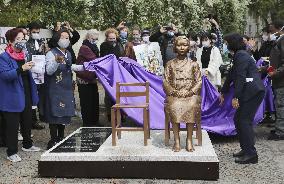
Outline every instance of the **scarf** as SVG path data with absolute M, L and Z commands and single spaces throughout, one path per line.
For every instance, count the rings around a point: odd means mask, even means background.
M 25 55 L 23 51 L 19 52 L 15 52 L 11 44 L 9 44 L 6 49 L 6 51 L 11 57 L 17 61 L 24 61 L 25 59 Z
M 82 44 L 85 45 L 91 49 L 94 54 L 95 52 L 96 57 L 99 57 L 99 50 L 96 44 L 93 44 L 88 41 L 90 40 L 84 40 Z

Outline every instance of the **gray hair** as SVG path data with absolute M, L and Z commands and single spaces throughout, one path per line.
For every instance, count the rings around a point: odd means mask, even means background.
M 94 35 L 98 37 L 99 37 L 99 32 L 95 29 L 91 29 L 93 30 L 88 30 L 86 35 L 85 38 L 85 39 L 89 39 L 90 37 Z

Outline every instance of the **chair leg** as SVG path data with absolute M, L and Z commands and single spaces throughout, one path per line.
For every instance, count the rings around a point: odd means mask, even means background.
M 117 109 L 116 114 L 117 112 L 117 117 L 116 115 L 117 119 L 117 124 L 120 128 L 121 126 L 121 113 L 120 109 Z M 121 130 L 117 130 L 117 133 L 118 139 L 121 139 Z
M 202 134 L 201 123 L 199 123 L 201 122 L 197 123 L 196 127 L 197 125 L 197 129 L 196 134 L 197 136 L 198 142 L 198 146 L 202 146 Z
M 148 130 L 148 139 L 150 139 L 151 138 L 150 133 L 150 128 L 151 130 L 150 123 L 150 112 L 148 108 L 147 110 L 147 120 L 148 128 L 147 126 Z
M 111 110 L 111 118 L 112 132 L 112 146 L 116 146 L 116 130 L 115 115 L 115 110 L 113 107 Z
M 146 128 L 148 128 L 147 119 L 147 111 L 145 107 L 143 110 L 143 125 L 144 139 L 144 146 L 147 146 L 148 133 L 148 129 Z
M 168 116 L 165 110 L 165 145 L 168 146 L 169 146 L 170 132 L 170 124 Z

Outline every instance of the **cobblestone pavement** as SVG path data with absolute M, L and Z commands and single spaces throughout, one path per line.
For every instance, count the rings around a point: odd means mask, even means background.
M 43 150 L 37 153 L 26 153 L 21 150 L 21 143 L 19 143 L 19 154 L 23 160 L 18 163 L 12 163 L 6 160 L 6 148 L 0 148 L 0 184 L 34 184 L 73 184 L 77 183 L 88 184 L 92 183 L 97 184 L 101 183 L 105 184 L 109 183 L 122 184 L 126 184 L 131 183 L 136 184 L 153 184 L 157 183 L 166 184 L 171 184 L 180 183 L 189 184 L 193 183 L 200 184 L 233 184 L 237 183 L 244 184 L 284 184 L 284 141 L 267 141 L 266 138 L 270 130 L 270 129 L 263 125 L 259 125 L 256 129 L 256 146 L 259 156 L 259 163 L 254 165 L 239 165 L 234 163 L 234 159 L 232 157 L 232 153 L 238 151 L 239 146 L 236 137 L 223 137 L 211 135 L 212 141 L 220 162 L 220 179 L 217 181 L 200 181 L 178 180 L 155 180 L 149 179 L 145 180 L 139 179 L 83 179 L 75 178 L 71 179 L 61 178 L 40 178 L 37 173 L 37 165 L 41 155 L 45 150 L 47 142 L 49 138 L 49 130 L 47 127 L 43 130 L 33 130 L 34 139 L 34 145 L 41 147 Z M 66 135 L 67 135 L 81 126 L 81 120 L 78 118 L 74 118 L 71 125 L 67 126 Z M 101 106 L 101 114 L 100 119 L 102 123 L 108 126 L 109 124 L 105 118 L 103 106 Z M 103 102 L 103 97 L 101 97 L 101 102 Z

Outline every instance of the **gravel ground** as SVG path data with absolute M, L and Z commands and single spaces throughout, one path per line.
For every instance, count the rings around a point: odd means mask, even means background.
M 232 157 L 232 153 L 238 151 L 239 147 L 236 137 L 224 137 L 213 135 L 211 137 L 214 147 L 220 162 L 220 179 L 217 181 L 201 181 L 177 180 L 127 179 L 84 179 L 76 178 L 72 179 L 60 178 L 39 178 L 37 166 L 41 154 L 45 151 L 46 145 L 49 139 L 49 130 L 47 127 L 43 130 L 33 130 L 34 139 L 34 145 L 41 147 L 43 150 L 37 153 L 28 153 L 24 152 L 20 149 L 22 145 L 19 143 L 19 154 L 23 160 L 18 163 L 12 163 L 6 160 L 6 148 L 0 148 L 0 184 L 34 184 L 73 184 L 78 183 L 87 184 L 92 183 L 97 184 L 101 183 L 105 184 L 109 183 L 122 184 L 126 184 L 131 183 L 136 184 L 153 184 L 157 183 L 166 184 L 171 184 L 180 183 L 189 184 L 193 183 L 200 184 L 233 184 L 237 183 L 252 184 L 256 183 L 259 184 L 280 184 L 284 183 L 284 141 L 267 141 L 266 138 L 270 130 L 270 129 L 263 125 L 259 125 L 256 129 L 256 146 L 259 156 L 259 163 L 254 165 L 239 165 L 234 163 L 234 159 Z M 71 125 L 67 126 L 66 136 L 81 126 L 81 120 L 78 118 L 74 118 Z M 102 123 L 108 126 L 111 125 L 106 121 L 103 104 L 101 106 L 101 114 L 100 119 Z M 102 93 L 100 102 L 103 102 L 103 93 Z

